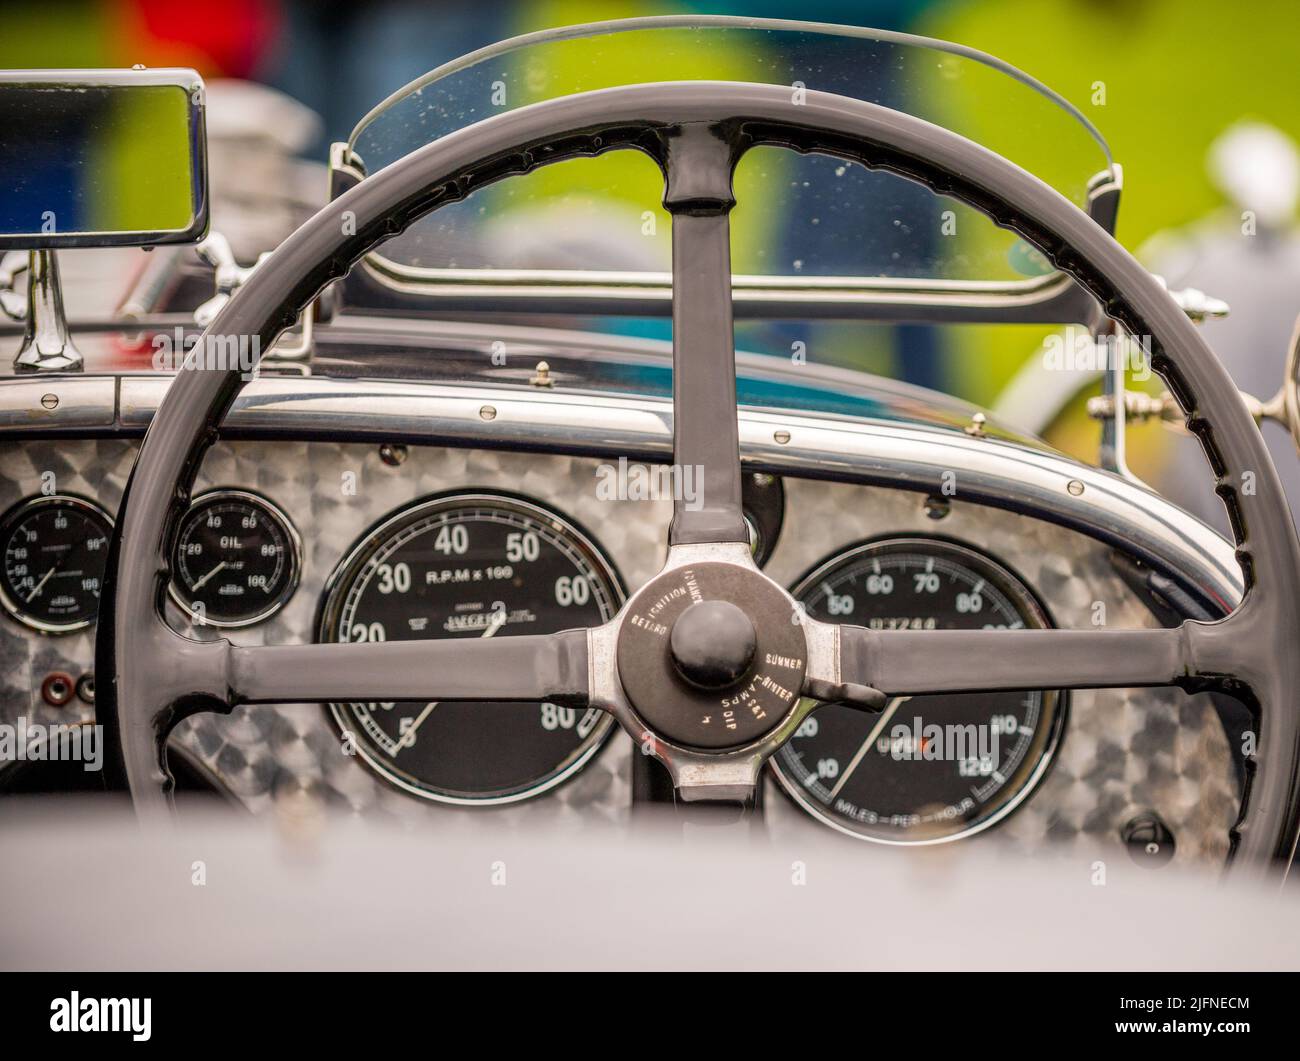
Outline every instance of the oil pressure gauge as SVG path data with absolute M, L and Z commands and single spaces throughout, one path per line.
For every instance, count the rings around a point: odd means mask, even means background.
M 198 497 L 182 521 L 175 545 L 171 593 L 197 626 L 242 627 L 266 620 L 286 603 L 297 587 L 300 567 L 300 539 L 286 515 L 264 498 L 241 490 L 217 490 Z

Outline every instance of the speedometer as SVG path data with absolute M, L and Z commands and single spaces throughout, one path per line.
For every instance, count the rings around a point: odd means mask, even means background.
M 336 642 L 491 637 L 551 633 L 570 628 L 599 625 L 615 615 L 624 597 L 616 573 L 591 540 L 569 521 L 533 502 L 501 494 L 455 494 L 427 500 L 401 511 L 364 536 L 331 579 L 322 611 L 319 640 Z M 596 753 L 611 729 L 612 719 L 602 711 L 551 704 L 379 702 L 332 704 L 331 713 L 364 762 L 393 784 L 417 796 L 443 802 L 482 804 L 514 801 L 542 793 L 574 774 Z
M 814 816 L 844 832 L 876 841 L 907 844 L 944 841 L 975 833 L 1001 820 L 1026 797 L 1044 774 L 1057 744 L 1064 714 L 1063 694 L 1052 691 L 1014 691 L 935 695 L 892 700 L 878 716 L 827 704 L 806 718 L 793 737 L 772 760 L 777 779 L 793 799 Z M 804 578 L 793 593 L 813 618 L 880 629 L 1015 629 L 1050 626 L 1049 616 L 1026 585 L 988 555 L 947 540 L 916 537 L 869 542 L 830 559 Z

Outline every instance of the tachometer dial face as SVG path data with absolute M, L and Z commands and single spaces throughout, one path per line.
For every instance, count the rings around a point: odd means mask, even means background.
M 342 642 L 452 638 L 507 637 L 598 625 L 613 617 L 623 600 L 618 578 L 594 544 L 571 523 L 535 504 L 504 495 L 460 494 L 428 500 L 402 511 L 365 536 L 331 579 L 322 613 L 320 640 Z M 603 712 L 541 703 L 439 703 L 430 701 L 332 704 L 332 714 L 363 760 L 393 784 L 424 798 L 451 803 L 503 803 L 538 795 L 569 777 L 595 755 L 613 723 Z
M 10 614 L 24 624 L 47 633 L 65 633 L 89 627 L 96 618 L 112 528 L 111 520 L 99 507 L 73 496 L 53 495 L 27 500 L 9 512 L 0 525 L 0 545 L 4 556 L 3 579 L 0 583 L 0 602 Z
M 198 497 L 182 521 L 176 539 L 173 565 L 172 596 L 188 612 L 194 624 L 237 628 L 266 620 L 287 602 L 298 585 L 300 543 L 289 519 L 265 498 L 240 490 L 219 490 Z
M 1057 743 L 1064 711 L 1063 696 L 1056 691 L 937 694 L 892 702 L 877 716 L 830 704 L 813 712 L 772 760 L 776 776 L 789 794 L 810 813 L 842 831 L 868 839 L 897 843 L 939 842 L 974 833 L 997 822 L 1022 801 L 1044 773 Z M 882 629 L 1013 629 L 1050 626 L 1049 617 L 1028 588 L 989 556 L 945 540 L 917 537 L 880 541 L 857 547 L 819 566 L 793 592 L 814 619 Z

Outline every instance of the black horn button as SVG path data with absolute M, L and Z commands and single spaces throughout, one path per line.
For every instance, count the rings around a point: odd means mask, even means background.
M 806 667 L 807 641 L 792 603 L 783 592 L 758 572 L 732 564 L 705 562 L 664 572 L 635 595 L 622 624 L 616 651 L 619 677 L 631 706 L 654 733 L 681 746 L 709 749 L 740 747 L 759 739 L 778 726 L 797 704 Z
M 753 624 L 743 611 L 732 602 L 721 600 L 702 600 L 687 607 L 673 624 L 670 636 L 670 650 L 678 672 L 695 687 L 709 690 L 722 689 L 735 684 L 745 675 L 754 659 L 757 647 L 757 636 Z

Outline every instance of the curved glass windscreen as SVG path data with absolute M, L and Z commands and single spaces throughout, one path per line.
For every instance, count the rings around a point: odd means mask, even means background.
M 964 135 L 1031 171 L 1080 206 L 1086 206 L 1090 185 L 1113 172 L 1106 142 L 1081 113 L 1029 76 L 975 50 L 906 34 L 814 24 L 715 16 L 671 16 L 594 24 L 532 34 L 481 50 L 433 71 L 370 112 L 351 135 L 351 152 L 365 172 L 374 172 L 426 144 L 492 115 L 575 93 L 632 84 L 669 81 L 749 81 L 846 95 L 904 111 Z M 902 178 L 823 156 L 759 147 L 744 157 L 735 176 L 737 207 L 733 217 L 733 271 L 740 275 L 1004 281 L 1038 278 L 1049 270 L 1041 256 L 977 212 Z M 654 162 L 636 151 L 554 164 L 485 189 L 424 219 L 382 249 L 382 257 L 404 270 L 504 269 L 659 272 L 670 268 L 670 222 L 661 205 L 662 178 Z

